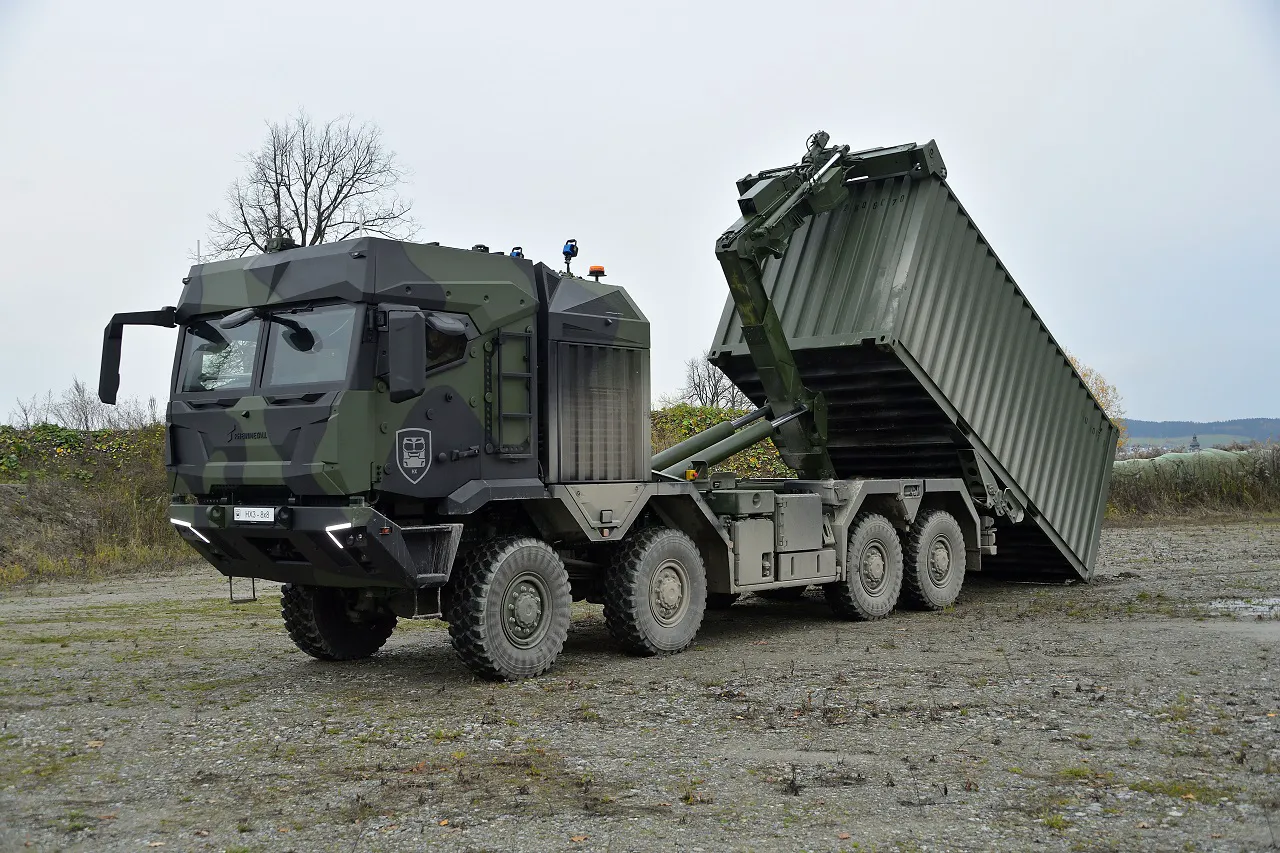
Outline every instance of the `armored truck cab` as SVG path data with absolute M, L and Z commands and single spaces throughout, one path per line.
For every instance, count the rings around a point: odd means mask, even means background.
M 454 549 L 459 520 L 498 499 L 547 499 L 547 487 L 558 482 L 637 480 L 648 477 L 647 320 L 621 288 L 556 273 L 541 264 L 504 255 L 369 238 L 194 266 L 170 319 L 179 329 L 169 408 L 166 464 L 174 479 L 174 521 L 195 548 L 227 575 L 336 586 L 419 586 L 443 583 L 448 567 L 427 566 L 407 553 L 424 547 Z M 103 388 L 115 383 L 111 361 L 104 363 Z M 120 323 L 108 330 L 108 344 L 119 341 Z
M 721 321 L 718 358 L 760 407 L 651 456 L 649 429 L 649 323 L 625 289 L 570 275 L 516 255 L 371 238 L 300 248 L 284 242 L 262 255 L 194 266 L 174 307 L 115 316 L 105 330 L 99 397 L 115 402 L 123 329 L 138 323 L 178 328 L 164 458 L 174 486 L 170 518 L 183 539 L 227 578 L 262 578 L 282 582 L 282 611 L 289 636 L 304 652 L 327 661 L 368 657 L 385 643 L 400 617 L 442 616 L 464 664 L 485 677 L 522 678 L 546 672 L 563 648 L 573 598 L 601 602 L 610 634 L 629 653 L 677 653 L 692 644 L 707 608 L 729 608 L 742 593 L 789 598 L 817 585 L 841 619 L 884 619 L 904 600 L 936 610 L 956 602 L 967 574 L 997 553 L 996 532 L 1016 531 L 1040 494 L 1007 473 L 1007 437 L 962 407 L 981 435 L 922 445 L 916 424 L 889 415 L 876 435 L 859 435 L 857 418 L 881 405 L 875 395 L 850 397 L 842 389 L 866 384 L 863 340 L 821 340 L 835 352 L 796 352 L 769 293 L 796 229 L 832 210 L 854 215 L 862 180 L 928 181 L 943 167 L 933 144 L 853 153 L 817 133 L 801 162 L 739 181 L 739 219 L 716 243 L 735 322 Z M 1079 518 L 1073 542 L 1096 542 L 1099 465 L 1111 463 L 1104 435 L 1091 455 L 1074 452 L 1058 473 L 1085 481 L 1084 488 L 1058 490 L 1057 510 Z M 772 438 L 797 478 L 753 481 L 716 468 L 734 452 Z M 1071 566 L 1087 577 L 1094 551 L 1070 550 Z M 832 281 L 811 270 L 792 274 L 820 293 Z M 1063 430 L 1041 420 L 1039 443 L 1053 446 Z M 1058 373 L 1058 400 L 1080 402 Z M 944 382 L 932 398 L 949 414 Z M 868 448 L 853 466 L 848 448 Z M 942 263 L 933 275 L 956 276 Z M 887 442 L 883 429 L 905 431 Z

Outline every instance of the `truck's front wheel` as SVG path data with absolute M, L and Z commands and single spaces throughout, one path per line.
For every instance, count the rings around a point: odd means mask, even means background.
M 530 537 L 506 537 L 484 544 L 465 556 L 451 577 L 446 616 L 453 647 L 470 670 L 483 677 L 513 680 L 538 676 L 549 670 L 562 650 L 570 624 L 572 600 L 568 575 L 561 558 L 546 544 Z
M 642 530 L 630 537 L 609 567 L 605 579 L 604 614 L 609 631 L 626 652 L 642 655 L 670 654 L 682 651 L 692 643 L 703 620 L 707 599 L 705 568 L 697 547 L 687 536 L 676 530 L 659 527 Z
M 383 610 L 368 611 L 356 610 L 352 601 L 354 590 L 285 584 L 282 589 L 282 614 L 288 634 L 298 648 L 317 659 L 331 661 L 353 660 L 370 657 L 384 645 L 396 626 L 397 618 L 393 613 Z

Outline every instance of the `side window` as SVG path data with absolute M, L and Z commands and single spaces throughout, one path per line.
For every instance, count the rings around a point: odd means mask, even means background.
M 429 312 L 426 319 L 427 327 L 427 368 L 428 372 L 460 360 L 465 356 L 468 340 L 466 335 L 467 325 L 457 318 Z

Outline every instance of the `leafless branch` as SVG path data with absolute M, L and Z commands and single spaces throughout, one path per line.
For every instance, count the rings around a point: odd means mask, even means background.
M 363 232 L 396 238 L 411 238 L 419 228 L 410 214 L 412 206 L 395 191 L 408 174 L 382 140 L 381 129 L 370 123 L 355 124 L 350 116 L 318 124 L 302 111 L 285 122 L 268 124 L 267 138 L 259 149 L 245 156 L 246 173 L 228 187 L 225 208 L 210 215 L 209 254 L 213 257 L 237 257 L 264 250 L 270 237 L 287 234 L 302 246 L 350 238 Z
M 686 361 L 686 372 L 685 383 L 672 402 L 683 402 L 693 405 L 732 409 L 742 409 L 751 407 L 750 400 L 716 367 L 708 361 L 709 352 L 704 352 L 701 357 L 692 358 Z

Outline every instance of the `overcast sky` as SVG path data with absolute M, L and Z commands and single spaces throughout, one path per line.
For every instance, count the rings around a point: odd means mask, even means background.
M 0 418 L 17 398 L 97 377 L 102 328 L 113 312 L 173 305 L 210 212 L 272 120 L 304 107 L 319 119 L 346 113 L 375 121 L 408 167 L 421 240 L 459 246 L 524 247 L 527 255 L 556 265 L 564 238 L 578 238 L 582 264 L 605 263 L 609 281 L 629 288 L 653 324 L 655 395 L 679 386 L 685 360 L 709 345 L 727 292 L 713 253 L 714 240 L 736 217 L 734 180 L 752 170 L 793 162 L 815 129 L 857 149 L 937 138 L 954 189 L 1058 340 L 1118 384 L 1132 418 L 1207 420 L 1280 414 L 1280 192 L 1280 5 L 1270 0 L 1205 3 L 706 3 L 582 4 L 369 2 L 71 3 L 0 0 L 0 229 L 7 247 L 0 275 Z M 165 396 L 175 331 L 132 328 L 126 335 L 121 396 Z

